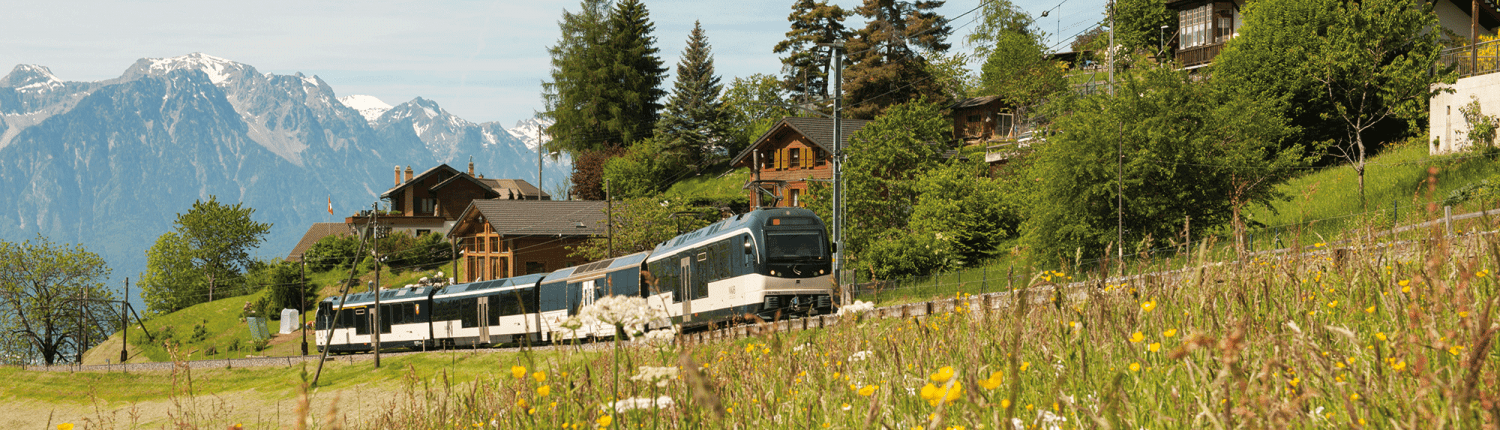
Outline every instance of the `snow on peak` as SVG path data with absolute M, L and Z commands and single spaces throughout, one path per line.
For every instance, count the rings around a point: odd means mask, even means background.
M 21 64 L 15 67 L 11 72 L 0 79 L 0 86 L 13 87 L 21 90 L 40 89 L 48 89 L 62 85 L 62 81 L 58 78 L 46 66 Z
M 507 133 L 520 140 L 530 149 L 536 149 L 539 140 L 543 143 L 550 142 L 550 136 L 546 135 L 545 129 L 551 125 L 553 121 L 549 119 L 539 118 L 532 118 L 518 121 L 515 127 L 506 129 Z
M 207 74 L 212 83 L 216 85 L 220 84 L 230 77 L 229 71 L 240 68 L 240 64 L 230 60 L 201 53 L 193 53 L 187 55 L 170 58 L 149 58 L 145 59 L 149 64 L 148 71 L 154 73 L 165 73 L 173 70 L 190 69 L 200 70 Z
M 369 122 L 373 122 L 387 111 L 393 107 L 373 96 L 365 95 L 351 95 L 338 98 L 339 102 L 357 111 Z

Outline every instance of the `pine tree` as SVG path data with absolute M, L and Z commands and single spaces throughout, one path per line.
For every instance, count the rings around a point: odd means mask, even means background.
M 784 74 L 783 84 L 794 101 L 800 102 L 828 99 L 828 81 L 831 64 L 831 48 L 819 48 L 816 44 L 847 40 L 850 34 L 842 21 L 851 13 L 836 5 L 829 5 L 826 1 L 812 0 L 797 0 L 788 19 L 791 23 L 791 30 L 786 33 L 787 39 L 780 42 L 774 48 L 774 53 L 787 55 L 781 58 Z
M 946 19 L 934 11 L 945 1 L 931 1 L 865 0 L 864 5 L 855 11 L 868 19 L 867 25 L 854 33 L 853 37 L 846 46 L 851 60 L 844 81 L 847 114 L 856 118 L 873 118 L 889 106 L 914 100 L 927 96 L 929 101 L 946 101 L 941 84 L 934 79 L 928 71 L 921 51 L 943 53 L 951 46 L 945 40 L 952 30 Z
M 661 106 L 660 101 L 666 93 L 661 88 L 667 70 L 659 56 L 659 51 L 655 46 L 655 38 L 651 34 L 654 28 L 646 8 L 639 0 L 625 0 L 617 4 L 610 17 L 610 28 L 611 34 L 608 44 L 614 59 L 607 70 L 609 81 L 616 84 L 610 93 L 619 113 L 610 117 L 609 128 L 619 139 L 618 145 L 628 145 L 638 140 L 648 138 L 655 123 Z
M 701 167 L 705 153 L 713 146 L 723 145 L 728 133 L 724 119 L 722 102 L 719 98 L 722 88 L 719 77 L 715 75 L 712 52 L 700 23 L 696 23 L 678 65 L 674 90 L 656 127 L 656 135 L 662 144 L 662 155 L 671 167 Z

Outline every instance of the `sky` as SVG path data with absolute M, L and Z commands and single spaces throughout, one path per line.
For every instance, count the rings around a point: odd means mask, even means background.
M 548 79 L 549 61 L 546 49 L 558 39 L 557 23 L 564 9 L 578 10 L 578 0 L 484 1 L 362 1 L 278 0 L 228 2 L 196 0 L 110 1 L 54 0 L 10 3 L 0 18 L 0 74 L 21 63 L 48 66 L 57 77 L 71 81 L 92 81 L 116 78 L 139 58 L 171 57 L 200 52 L 251 65 L 263 73 L 317 75 L 341 95 L 372 95 L 394 106 L 419 96 L 435 101 L 450 112 L 471 121 L 510 124 L 533 116 L 541 107 L 541 82 Z M 779 73 L 780 63 L 771 48 L 785 36 L 792 1 L 645 0 L 665 66 L 673 70 L 696 20 L 702 23 L 714 51 L 716 70 L 726 84 L 736 77 Z M 1066 42 L 1103 18 L 1104 0 L 1011 0 L 1034 17 L 1047 10 L 1048 16 L 1037 19 L 1037 28 L 1050 34 L 1049 44 L 1067 50 Z M 950 0 L 938 11 L 952 20 L 954 49 L 965 49 L 961 39 L 973 29 L 976 14 L 955 18 L 987 0 Z M 851 28 L 863 27 L 863 18 L 856 15 L 845 22 Z M 851 10 L 861 3 L 857 0 L 832 1 Z

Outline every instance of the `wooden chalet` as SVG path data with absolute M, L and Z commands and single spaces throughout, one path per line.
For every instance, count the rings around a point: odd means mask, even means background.
M 750 193 L 751 207 L 773 206 L 782 207 L 803 207 L 806 203 L 803 197 L 807 194 L 809 180 L 832 180 L 832 174 L 830 158 L 833 151 L 833 119 L 829 118 L 783 118 L 731 161 L 732 167 L 751 167 L 752 179 L 745 187 Z M 846 147 L 850 136 L 867 124 L 867 120 L 843 119 L 842 124 L 841 140 Z
M 1178 16 L 1178 28 L 1176 58 L 1184 68 L 1195 68 L 1207 65 L 1221 52 L 1225 44 L 1235 36 L 1243 21 L 1240 11 L 1247 0 L 1166 0 L 1167 7 L 1174 10 Z
M 955 141 L 969 144 L 995 141 L 1015 138 L 1018 133 L 1018 125 L 1015 120 L 1012 108 L 1001 100 L 1001 96 L 987 96 L 960 100 L 949 107 L 954 122 L 953 131 Z
M 464 210 L 475 200 L 490 199 L 533 200 L 550 200 L 550 196 L 536 187 L 521 179 L 487 179 L 481 174 L 475 175 L 472 161 L 467 172 L 461 172 L 443 163 L 414 176 L 411 166 L 407 166 L 403 175 L 400 166 L 396 166 L 393 187 L 380 195 L 381 199 L 389 201 L 392 213 L 382 213 L 378 219 L 378 224 L 393 231 L 405 231 L 414 236 L 419 236 L 431 233 L 446 233 Z M 346 218 L 345 222 L 359 229 L 368 219 L 362 214 Z
M 580 245 L 586 240 L 606 234 L 606 201 L 555 201 L 490 199 L 474 201 L 458 215 L 456 223 L 448 233 L 449 239 L 458 243 L 465 268 L 462 282 L 496 279 L 557 270 L 584 262 L 582 258 L 568 256 L 571 252 L 568 248 Z

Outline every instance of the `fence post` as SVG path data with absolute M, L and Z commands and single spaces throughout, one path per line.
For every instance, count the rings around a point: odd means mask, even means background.
M 987 270 L 988 266 L 986 264 L 982 270 L 981 295 L 985 294 L 987 290 Z
M 1444 216 L 1446 231 L 1448 236 L 1453 236 L 1452 219 L 1451 206 L 1444 206 Z
M 1397 226 L 1398 212 L 1397 200 L 1393 200 L 1392 205 L 1392 233 L 1394 233 Z

